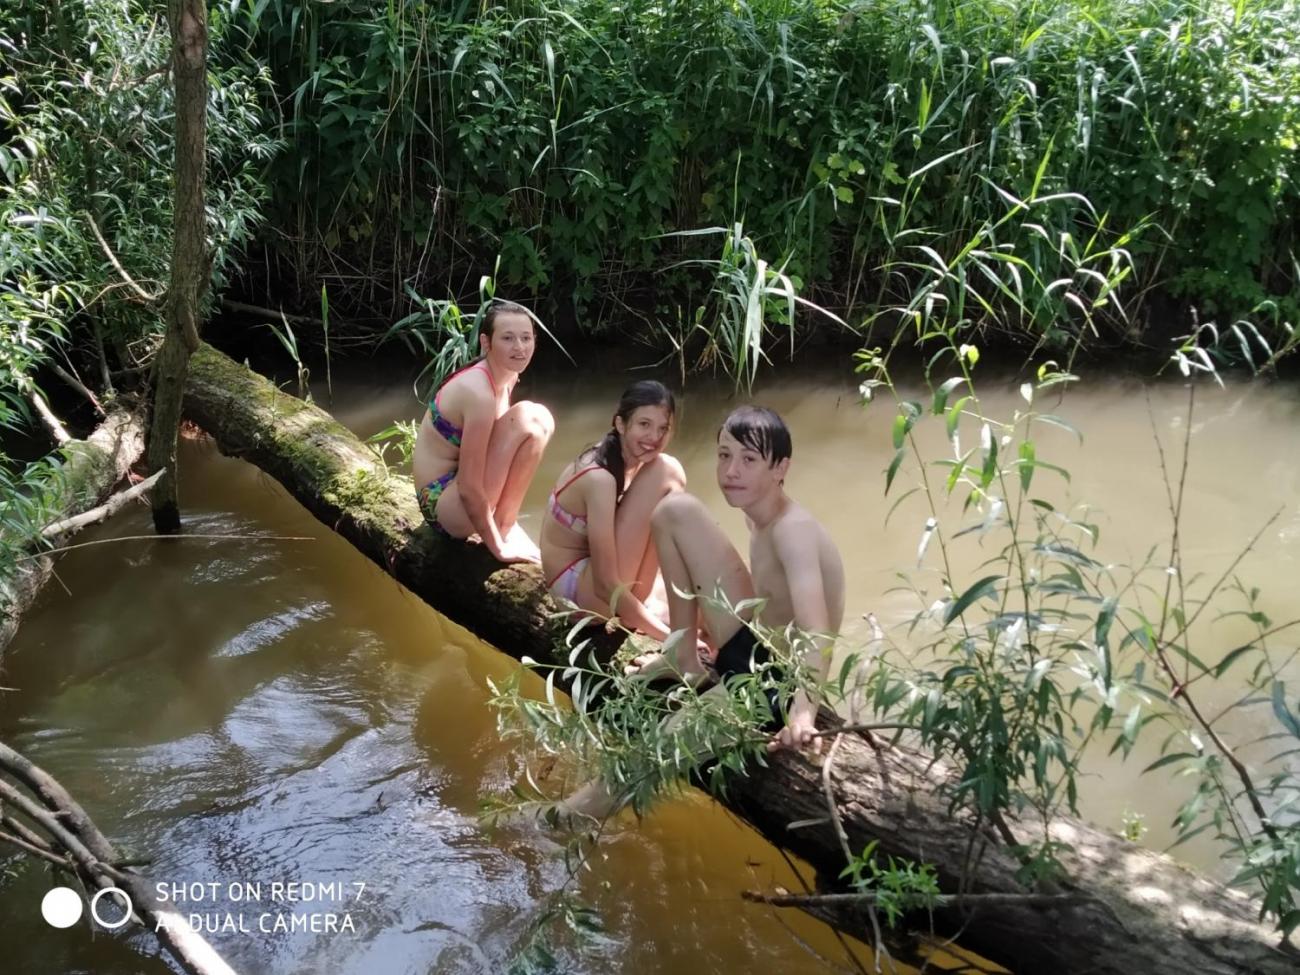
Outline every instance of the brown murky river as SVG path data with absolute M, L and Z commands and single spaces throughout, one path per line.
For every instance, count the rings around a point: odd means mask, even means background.
M 71 552 L 9 651 L 0 699 L 0 736 L 62 779 L 107 834 L 131 854 L 151 858 L 150 878 L 168 884 L 218 884 L 185 890 L 181 909 L 227 929 L 208 936 L 237 970 L 248 973 L 459 973 L 504 971 L 528 937 L 530 924 L 566 876 L 561 845 L 544 830 L 524 823 L 489 830 L 478 821 L 479 800 L 516 782 L 522 765 L 486 706 L 487 680 L 513 673 L 516 663 L 438 616 L 310 517 L 270 479 L 203 442 L 188 441 L 182 454 L 183 505 L 190 534 L 238 534 L 239 540 L 122 541 Z M 822 972 L 849 968 L 843 949 L 829 930 L 797 912 L 777 913 L 738 901 L 742 888 L 800 885 L 781 854 L 700 793 L 687 793 L 637 820 L 617 821 L 576 890 L 600 915 L 605 929 L 588 952 L 561 956 L 564 971 Z M 883 471 L 892 455 L 890 406 L 861 407 L 848 365 L 761 385 L 754 398 L 782 411 L 794 432 L 795 458 L 787 486 L 841 539 L 850 585 L 847 644 L 863 640 L 867 610 L 900 635 L 918 606 L 896 583 L 901 570 L 938 595 L 933 552 L 918 573 L 915 553 L 927 513 L 917 496 L 903 503 L 884 528 Z M 1184 543 L 1186 564 L 1216 577 L 1276 508 L 1283 510 L 1240 573 L 1265 588 L 1260 607 L 1280 621 L 1300 603 L 1300 451 L 1300 398 L 1293 386 L 1255 384 L 1201 389 L 1193 422 Z M 1136 561 L 1168 537 L 1168 513 L 1148 417 L 1167 442 L 1182 435 L 1187 394 L 1181 384 L 1099 377 L 1052 408 L 1085 432 L 1083 446 L 1062 430 L 1044 431 L 1037 455 L 1070 468 L 1073 477 L 1041 488 L 1057 504 L 1086 499 L 1102 532 L 1098 559 Z M 0 860 L 0 917 L 4 917 L 4 970 L 28 973 L 169 971 L 151 939 L 48 928 L 38 909 L 50 876 L 30 863 Z M 552 478 L 582 445 L 602 433 L 626 374 L 612 370 L 531 376 L 523 392 L 552 406 L 559 427 L 526 505 L 525 525 L 535 531 Z M 1128 762 L 1096 760 L 1082 786 L 1085 816 L 1118 831 L 1126 812 L 1145 817 L 1149 845 L 1165 847 L 1176 799 L 1161 779 L 1138 777 L 1145 753 Z M 736 541 L 745 538 L 741 516 L 726 508 L 712 481 L 713 433 L 730 400 L 719 384 L 700 378 L 689 387 L 673 452 Z M 362 435 L 416 414 L 418 404 L 394 370 L 360 367 L 334 390 L 335 413 Z M 148 513 L 136 508 L 77 541 L 148 534 Z M 352 931 L 292 930 L 292 916 L 349 915 Z M 1180 855 L 1206 869 L 1221 869 L 1209 844 L 1180 847 Z M 990 412 L 1010 413 L 1019 398 L 1011 385 L 984 400 Z M 964 538 L 955 558 L 970 568 L 992 553 Z M 317 900 L 288 901 L 290 882 L 313 884 Z M 1234 635 L 1222 624 L 1205 638 L 1225 648 Z M 1247 711 L 1233 731 L 1246 738 L 1256 719 Z

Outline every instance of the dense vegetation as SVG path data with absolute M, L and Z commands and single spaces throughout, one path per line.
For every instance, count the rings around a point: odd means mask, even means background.
M 718 256 L 718 239 L 667 235 L 739 224 L 761 254 L 855 324 L 910 300 L 918 281 L 973 245 L 985 253 L 959 285 L 969 295 L 964 318 L 1063 343 L 1079 332 L 1078 305 L 1126 274 L 1127 304 L 1112 300 L 1088 342 L 1110 346 L 1185 327 L 1188 307 L 1224 324 L 1249 315 L 1277 330 L 1297 317 L 1294 247 L 1300 200 L 1300 8 L 1286 0 L 1228 3 L 1215 0 L 661 0 L 407 4 L 261 2 L 255 7 L 254 50 L 270 65 L 283 108 L 289 146 L 273 168 L 275 248 L 310 297 L 323 279 L 358 306 L 389 312 L 409 284 L 426 295 L 461 290 L 500 256 L 501 288 L 575 304 L 584 325 L 643 316 L 682 338 L 712 281 L 682 259 Z M 1109 248 L 1120 248 L 1131 269 L 1111 271 Z M 1039 201 L 1007 220 L 1019 201 Z
M 1201 658 L 1190 651 L 1189 620 L 1234 586 L 1227 576 L 1194 597 L 1170 581 L 1153 607 L 1128 596 L 1159 591 L 1146 577 L 1184 578 L 1175 536 L 1166 566 L 1137 566 L 1119 583 L 1058 526 L 1062 516 L 1029 488 L 1055 469 L 1035 456 L 1033 394 L 1074 377 L 1050 368 L 1026 389 L 1027 410 L 1009 419 L 983 416 L 970 372 L 980 356 L 972 332 L 1068 350 L 1154 344 L 1213 320 L 1220 327 L 1183 344 L 1180 365 L 1212 371 L 1216 354 L 1269 363 L 1296 346 L 1300 310 L 1300 6 L 1292 0 L 626 0 L 507 0 L 499 5 L 248 0 L 211 8 L 208 207 L 214 295 L 243 273 L 242 290 L 271 305 L 329 303 L 349 316 L 399 320 L 436 363 L 471 347 L 476 315 L 438 297 L 533 296 L 543 316 L 572 314 L 585 329 L 638 326 L 639 338 L 720 360 L 740 381 L 751 380 L 768 333 L 817 303 L 803 324 L 865 333 L 863 345 L 925 344 L 929 404 L 905 399 L 888 374 L 889 352 L 863 351 L 864 392 L 896 398 L 895 455 L 885 486 L 914 467 L 935 513 L 921 542 L 943 558 L 944 616 L 929 647 L 946 668 L 916 673 L 886 659 L 867 686 L 878 715 L 906 725 L 965 771 L 963 802 L 991 821 L 1017 807 L 1047 818 L 1075 805 L 1078 755 L 1095 738 L 1127 752 L 1156 711 L 1140 702 L 1146 669 L 1162 673 L 1159 720 L 1174 729 L 1153 768 L 1175 764 L 1195 786 L 1177 824 L 1183 836 L 1210 829 L 1283 930 L 1299 928 L 1300 853 L 1295 776 L 1276 753 L 1264 780 L 1252 782 L 1195 707 L 1185 685 L 1253 664 L 1250 686 L 1271 708 L 1287 748 L 1300 736 L 1300 718 L 1264 641 L 1280 630 L 1255 610 L 1253 590 L 1235 586 L 1258 633 L 1245 645 Z M 172 223 L 172 97 L 162 12 L 143 0 L 89 0 L 76 6 L 17 0 L 0 9 L 0 428 L 25 427 L 50 386 L 87 400 L 145 387 L 159 338 Z M 45 522 L 52 466 L 0 465 L 0 577 Z M 980 512 L 979 535 L 1003 539 L 998 572 L 967 585 L 946 570 L 948 544 L 973 529 L 944 525 L 937 512 L 954 491 Z M 981 444 L 949 459 L 945 488 L 930 485 L 910 433 L 922 419 L 957 431 L 963 415 L 980 424 Z M 591 737 L 582 715 L 555 712 L 555 733 Z M 1050 874 L 1053 850 L 1027 850 L 1026 865 Z M 239 264 L 255 232 L 267 260 Z M 1177 528 L 1182 484 L 1171 478 L 1171 516 Z M 1097 664 L 1070 671 L 1083 643 Z M 1074 693 L 1065 674 L 1082 673 L 1087 686 Z M 299 356 L 288 321 L 280 339 Z
M 1204 0 L 936 2 L 885 0 L 606 2 L 513 0 L 500 5 L 252 0 L 212 9 L 210 215 L 217 294 L 258 221 L 269 257 L 242 287 L 268 302 L 315 306 L 324 284 L 338 314 L 400 318 L 419 296 L 472 298 L 480 276 L 494 269 L 502 293 L 536 295 L 543 315 L 574 312 L 584 328 L 641 322 L 637 337 L 718 356 L 738 374 L 749 372 L 764 330 L 790 322 L 797 292 L 842 316 L 809 318 L 827 328 L 873 326 L 877 342 L 920 319 L 990 329 L 1039 343 L 1100 347 L 1163 339 L 1201 321 L 1251 320 L 1275 349 L 1299 317 L 1295 255 L 1300 120 L 1300 8 L 1284 0 L 1234 4 Z M 149 358 L 170 232 L 170 90 L 160 13 L 137 0 L 47 6 L 23 0 L 0 14 L 0 41 L 11 69 L 0 85 L 5 140 L 0 147 L 0 377 L 8 409 L 22 409 L 51 358 L 98 376 L 97 389 Z
M 6 71 L 0 78 L 0 306 L 0 428 L 19 429 L 36 422 L 32 404 L 51 386 L 66 396 L 72 385 L 101 400 L 142 383 L 163 328 L 162 300 L 172 246 L 172 91 L 167 69 L 170 43 L 162 12 L 145 3 L 89 0 L 75 5 L 20 3 L 0 7 L 0 56 Z M 214 12 L 211 35 L 217 63 L 213 70 L 208 147 L 208 219 L 214 284 L 223 287 L 265 201 L 265 166 L 274 149 L 261 105 L 270 95 L 265 73 L 225 43 L 230 24 Z M 43 506 L 50 493 L 43 466 L 15 474 L 0 464 L 0 556 L 25 544 L 47 519 Z

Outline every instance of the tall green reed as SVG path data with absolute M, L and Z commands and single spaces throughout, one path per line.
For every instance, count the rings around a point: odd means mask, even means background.
M 1165 337 L 1162 319 L 1189 305 L 1222 322 L 1249 316 L 1277 342 L 1281 323 L 1297 321 L 1294 263 L 1300 18 L 1293 4 L 1081 0 L 919 3 L 872 0 L 603 4 L 588 0 L 446 7 L 353 3 L 324 6 L 268 0 L 251 8 L 250 27 L 286 98 L 286 132 L 295 149 L 277 168 L 277 211 L 294 238 L 283 246 L 306 278 L 338 279 L 354 301 L 382 308 L 402 306 L 407 282 L 420 293 L 460 289 L 500 254 L 502 283 L 575 303 L 582 321 L 641 316 L 671 323 L 680 293 L 709 291 L 710 276 L 685 261 L 710 258 L 705 241 L 677 236 L 682 231 L 737 223 L 821 304 L 856 318 L 900 303 L 918 280 L 902 259 L 934 241 L 963 243 L 1002 218 L 1007 200 L 1080 193 L 1093 208 L 1037 206 L 1038 242 L 1017 255 L 1049 283 L 1062 249 L 1100 250 L 1126 240 L 1135 282 L 1124 314 L 1103 309 L 1082 337 L 1059 327 L 1054 300 L 1019 313 L 1005 327 L 1028 340 L 1108 346 Z M 1006 295 L 988 281 L 990 304 L 1005 321 Z

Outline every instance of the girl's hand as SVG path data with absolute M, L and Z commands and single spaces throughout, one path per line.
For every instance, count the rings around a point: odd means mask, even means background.
M 503 543 L 499 550 L 491 552 L 497 560 L 505 564 L 526 563 L 541 564 L 540 553 L 535 543 L 522 544 L 513 538 Z

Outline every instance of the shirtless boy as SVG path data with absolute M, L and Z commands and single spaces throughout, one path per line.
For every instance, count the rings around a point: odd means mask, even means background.
M 785 494 L 784 483 L 792 452 L 790 433 L 783 420 L 772 410 L 747 405 L 731 412 L 719 430 L 717 448 L 717 482 L 729 505 L 743 509 L 750 532 L 750 569 L 698 498 L 682 491 L 667 495 L 652 514 L 652 530 L 668 595 L 672 650 L 637 659 L 635 671 L 650 678 L 673 670 L 687 676 L 709 670 L 723 685 L 730 676 L 751 672 L 751 661 L 765 662 L 768 652 L 749 625 L 753 609 L 735 615 L 712 599 L 720 588 L 731 607 L 757 596 L 764 601 L 759 611 L 764 627 L 779 630 L 791 624 L 812 638 L 804 663 L 822 681 L 829 667 L 829 647 L 843 619 L 845 590 L 843 566 L 838 550 L 826 530 L 800 505 Z M 786 721 L 767 749 L 812 747 L 820 751 L 821 739 L 813 737 L 818 701 L 801 689 L 793 698 Z M 609 814 L 619 805 L 602 782 L 589 783 L 562 804 L 568 812 L 596 818 Z M 726 693 L 720 685 L 707 693 Z
M 838 550 L 826 530 L 783 490 L 792 454 L 790 431 L 775 411 L 747 405 L 733 411 L 719 428 L 716 479 L 729 505 L 743 510 L 750 532 L 750 569 L 698 498 L 682 492 L 666 496 L 652 515 L 652 529 L 668 594 L 671 630 L 686 632 L 676 639 L 676 668 L 684 674 L 699 673 L 704 662 L 693 651 L 702 639 L 700 654 L 719 681 L 750 670 L 751 655 L 764 661 L 767 652 L 748 625 L 752 610 L 737 616 L 710 602 L 719 587 L 731 606 L 756 596 L 763 600 L 760 621 L 768 628 L 780 630 L 790 624 L 813 638 L 804 663 L 821 680 L 829 667 L 829 645 L 842 623 L 845 591 L 843 566 Z M 786 723 L 768 749 L 821 743 L 812 737 L 818 703 L 801 690 L 794 696 Z M 651 660 L 642 669 L 658 669 Z

